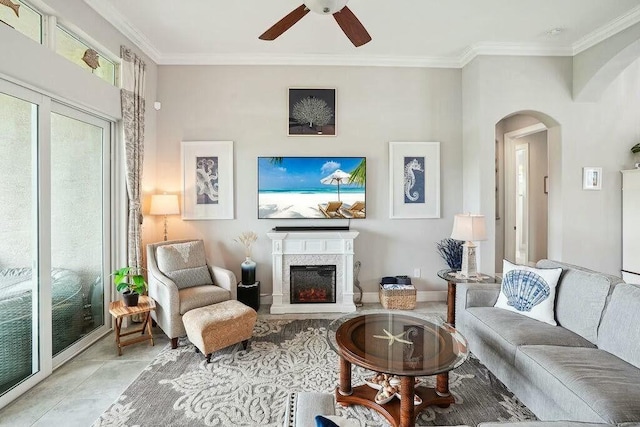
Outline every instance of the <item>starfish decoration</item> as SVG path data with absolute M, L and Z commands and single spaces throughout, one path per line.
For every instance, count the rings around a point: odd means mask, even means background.
M 402 343 L 411 345 L 413 344 L 411 341 L 405 340 L 401 338 L 405 335 L 406 331 L 396 335 L 394 335 L 385 329 L 383 329 L 383 331 L 386 335 L 387 336 L 378 335 L 374 335 L 372 336 L 376 338 L 389 340 L 389 344 L 387 345 L 391 346 L 395 341 Z

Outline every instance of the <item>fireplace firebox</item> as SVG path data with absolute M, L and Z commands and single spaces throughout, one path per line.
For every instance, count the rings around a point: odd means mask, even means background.
M 293 266 L 290 266 L 290 304 L 297 304 L 320 303 L 336 303 L 336 265 L 315 265 Z

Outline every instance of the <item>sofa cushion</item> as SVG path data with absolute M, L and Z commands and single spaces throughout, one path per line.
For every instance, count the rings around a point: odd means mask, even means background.
M 179 308 L 180 315 L 183 315 L 190 310 L 226 301 L 231 299 L 231 293 L 227 290 L 214 285 L 209 285 L 205 286 L 197 286 L 178 290 L 180 303 Z
M 565 346 L 596 347 L 592 343 L 580 336 L 568 330 L 558 326 L 552 326 L 546 323 L 535 320 L 517 313 L 492 307 L 469 307 L 467 313 L 466 326 L 470 333 L 480 338 L 484 345 L 488 345 L 497 350 L 512 364 L 514 360 L 517 346 L 524 345 L 552 345 Z
M 555 313 L 558 324 L 584 337 L 593 343 L 597 342 L 598 327 L 600 323 L 604 307 L 614 285 L 621 282 L 620 278 L 600 273 L 580 267 L 572 265 L 549 260 L 542 260 L 537 263 L 537 267 L 546 268 L 561 267 L 563 271 L 557 289 L 555 308 Z
M 575 421 L 618 423 L 637 421 L 640 417 L 640 370 L 632 365 L 601 349 L 593 348 L 539 345 L 541 346 L 522 346 L 517 349 L 515 368 L 542 393 L 556 401 L 562 402 L 563 408 Z
M 156 257 L 159 270 L 173 281 L 179 289 L 209 284 L 213 284 L 207 265 L 203 240 L 196 241 L 164 245 L 158 247 L 156 251 Z
M 640 286 L 629 284 L 620 284 L 615 286 L 611 299 L 606 308 L 598 334 L 598 347 L 613 354 L 640 369 Z
M 554 307 L 556 292 L 556 286 L 562 270 L 561 268 L 542 269 L 513 264 L 504 259 L 503 266 L 503 277 L 500 295 L 494 307 L 516 312 L 523 315 L 555 326 Z

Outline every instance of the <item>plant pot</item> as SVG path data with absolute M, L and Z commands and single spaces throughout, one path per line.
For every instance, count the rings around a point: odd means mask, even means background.
M 139 295 L 139 294 L 134 292 L 128 291 L 122 293 L 125 306 L 131 307 L 136 306 L 138 305 Z

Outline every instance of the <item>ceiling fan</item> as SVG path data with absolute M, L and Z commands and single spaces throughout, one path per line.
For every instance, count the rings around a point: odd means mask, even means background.
M 349 0 L 306 0 L 302 5 L 295 9 L 262 34 L 258 39 L 265 40 L 274 40 L 290 28 L 301 19 L 310 11 L 325 15 L 331 14 L 345 34 L 356 47 L 361 46 L 371 41 L 371 37 L 360 21 L 346 5 Z

